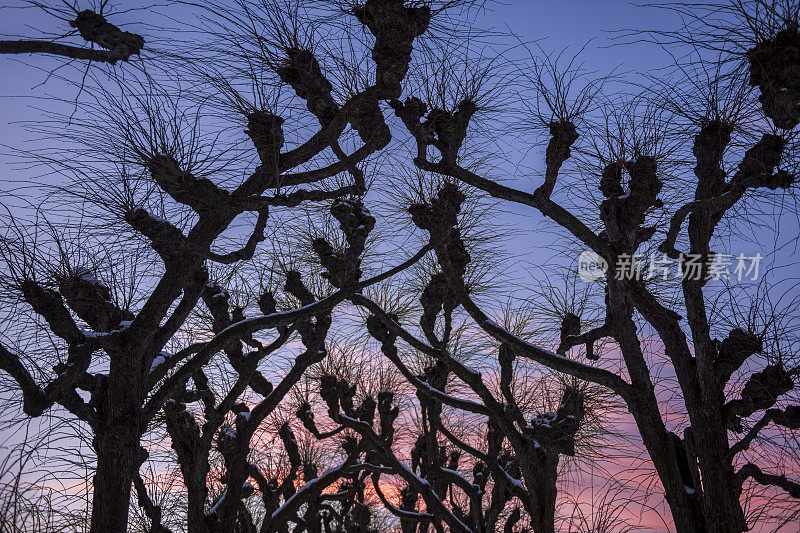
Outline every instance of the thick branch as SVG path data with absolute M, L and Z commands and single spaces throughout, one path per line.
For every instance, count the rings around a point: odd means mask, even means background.
M 558 371 L 608 387 L 621 396 L 625 400 L 631 399 L 633 392 L 630 385 L 618 375 L 607 370 L 586 365 L 536 346 L 517 337 L 495 323 L 464 293 L 461 300 L 464 307 L 470 315 L 482 329 L 497 340 L 508 344 L 513 347 L 516 353 Z
M 546 216 L 566 229 L 582 242 L 611 263 L 611 254 L 607 244 L 582 222 L 568 211 L 543 194 L 532 194 L 501 185 L 491 180 L 482 177 L 454 164 L 435 163 L 416 157 L 415 164 L 421 169 L 453 177 L 461 181 L 486 192 L 494 197 L 534 207 Z
M 768 409 L 763 416 L 748 432 L 743 439 L 732 446 L 728 456 L 732 457 L 748 449 L 752 442 L 769 423 L 774 421 L 777 424 L 792 429 L 796 429 L 800 428 L 800 406 L 790 406 L 784 411 L 777 409 Z
M 155 392 L 145 406 L 145 419 L 149 420 L 183 383 L 198 369 L 207 363 L 215 353 L 224 348 L 231 340 L 239 339 L 262 329 L 276 328 L 289 325 L 300 320 L 306 320 L 329 311 L 346 298 L 346 292 L 338 291 L 327 298 L 291 311 L 281 312 L 243 320 L 233 324 L 218 333 L 212 340 L 207 343 L 185 364 L 174 374 L 168 378 L 159 390 Z
M 17 40 L 15 41 L 0 41 L 0 54 L 10 54 L 39 53 L 56 55 L 73 59 L 85 60 L 102 62 L 114 64 L 119 60 L 127 61 L 129 57 L 122 57 L 119 53 L 112 51 L 87 48 L 73 46 L 41 40 Z
M 23 410 L 28 416 L 35 417 L 40 415 L 55 403 L 60 401 L 63 394 L 69 394 L 70 389 L 74 393 L 74 385 L 84 374 L 89 365 L 92 348 L 82 345 L 71 349 L 64 370 L 43 389 L 37 385 L 31 374 L 27 370 L 18 357 L 0 343 L 0 369 L 8 373 L 18 383 L 23 395 Z M 92 422 L 91 411 L 78 395 L 73 394 L 65 397 L 66 406 L 72 412 L 83 414 L 80 418 Z
M 784 474 L 777 475 L 763 472 L 758 466 L 752 463 L 748 463 L 737 472 L 737 476 L 740 484 L 751 477 L 760 484 L 778 487 L 786 491 L 791 497 L 800 499 L 800 483 L 789 480 Z
M 259 213 L 253 231 L 245 245 L 240 249 L 223 255 L 209 252 L 209 259 L 216 262 L 224 264 L 232 264 L 237 262 L 251 259 L 255 253 L 257 245 L 265 240 L 264 231 L 265 230 L 269 214 L 267 209 L 262 209 Z

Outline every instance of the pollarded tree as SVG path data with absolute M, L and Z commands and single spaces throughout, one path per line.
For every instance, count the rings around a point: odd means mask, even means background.
M 387 313 L 382 306 L 400 305 L 409 316 L 410 307 L 378 291 L 376 300 L 359 293 L 348 298 L 365 312 L 367 333 L 377 342 L 401 383 L 370 373 L 380 366 L 375 360 L 365 363 L 323 361 L 318 390 L 335 425 L 321 430 L 309 397 L 297 410 L 297 416 L 316 439 L 326 440 L 345 430 L 345 449 L 354 447 L 353 433 L 362 437 L 364 456 L 350 485 L 363 488 L 367 482 L 387 511 L 398 518 L 403 532 L 424 531 L 431 527 L 456 531 L 511 531 L 519 525 L 531 523 L 534 531 L 556 531 L 557 484 L 561 456 L 573 456 L 587 445 L 602 446 L 603 423 L 615 410 L 606 393 L 585 382 L 548 375 L 536 383 L 514 371 L 514 355 L 507 346 L 490 346 L 488 358 L 500 360 L 486 369 L 497 369 L 499 383 L 469 382 L 453 377 L 460 372 L 476 373 L 463 360 L 483 348 L 467 342 L 468 333 L 452 323 L 452 310 L 442 304 L 438 273 L 429 274 L 418 324 L 426 340 L 419 340 L 403 327 L 397 314 Z M 450 183 L 429 204 L 413 204 L 414 221 L 439 217 L 439 227 L 430 227 L 432 238 L 415 257 L 437 249 L 459 232 L 454 218 L 464 198 Z M 401 385 L 414 391 L 419 405 L 418 422 L 410 426 L 399 421 L 400 409 L 393 404 L 393 389 Z M 331 516 L 309 506 L 305 510 L 304 521 L 324 522 Z M 382 475 L 405 484 L 393 495 L 384 494 Z M 460 431 L 451 429 L 468 415 L 480 426 Z M 397 336 L 412 347 L 410 353 L 400 355 Z M 485 407 L 480 406 L 489 393 L 500 399 Z M 370 514 L 363 509 L 361 527 L 366 527 Z M 344 531 L 366 531 L 346 522 Z M 559 396 L 549 403 L 546 397 Z M 368 388 L 372 393 L 357 394 Z M 481 249 L 472 252 L 480 258 Z M 376 405 L 380 418 L 374 418 Z
M 585 99 L 591 88 L 572 94 L 560 75 L 552 86 L 542 83 L 541 70 L 533 78 L 550 115 L 543 120 L 551 135 L 544 154 L 544 182 L 533 192 L 510 188 L 469 169 L 469 153 L 458 151 L 470 130 L 469 121 L 476 104 L 465 97 L 446 112 L 428 105 L 413 94 L 391 103 L 416 143 L 414 164 L 420 169 L 470 185 L 503 200 L 533 207 L 609 265 L 603 277 L 604 324 L 584 331 L 577 316 L 564 321 L 557 352 L 532 344 L 497 324 L 472 298 L 463 278 L 464 253 L 457 237 L 437 228 L 434 232 L 443 241 L 436 249 L 442 272 L 435 309 L 463 307 L 481 328 L 516 354 L 566 374 L 610 388 L 626 403 L 660 479 L 678 531 L 740 532 L 748 529 L 740 498 L 746 480 L 782 489 L 792 498 L 800 497 L 800 483 L 787 478 L 798 465 L 776 465 L 784 472 L 768 472 L 747 459 L 746 450 L 768 425 L 790 431 L 800 426 L 799 406 L 786 404 L 796 398 L 797 362 L 791 350 L 773 351 L 763 330 L 741 324 L 715 339 L 710 320 L 714 291 L 709 287 L 714 259 L 723 257 L 717 237 L 724 218 L 736 225 L 736 218 L 796 184 L 794 133 L 800 101 L 795 85 L 800 39 L 796 5 L 762 3 L 752 6 L 737 3 L 728 14 L 742 8 L 740 26 L 727 26 L 726 39 L 743 40 L 752 28 L 759 27 L 755 42 L 742 53 L 745 69 L 734 63 L 699 62 L 700 81 L 689 79 L 692 69 L 678 70 L 683 79 L 671 80 L 668 91 L 649 93 L 647 97 L 664 120 L 657 125 L 671 150 L 662 151 L 662 142 L 623 142 L 646 138 L 649 115 L 637 105 L 630 107 L 633 119 L 618 123 L 582 121 L 588 131 L 580 132 L 575 123 L 587 109 Z M 676 375 L 687 424 L 682 437 L 667 429 L 653 381 L 658 372 L 646 357 L 640 333 L 645 329 L 657 336 Z M 679 262 L 682 275 L 676 304 L 667 300 L 658 284 L 635 274 L 636 264 L 629 260 L 648 246 Z M 588 157 L 598 171 L 579 175 L 589 188 L 590 201 L 579 205 L 579 216 L 557 197 L 558 180 L 569 174 L 570 156 L 579 147 L 581 171 Z M 610 339 L 617 345 L 624 370 L 590 359 L 583 363 L 564 354 L 575 345 L 590 345 L 601 339 Z M 580 145 L 580 136 L 612 139 L 608 151 Z M 479 387 L 480 376 L 443 359 L 460 378 Z M 692 190 L 692 196 L 679 204 L 675 191 Z M 744 432 L 743 421 L 757 414 L 761 418 Z M 689 96 L 683 102 L 678 95 L 685 82 Z M 763 354 L 761 368 L 748 366 Z M 737 389 L 735 375 L 746 372 Z M 668 125 L 686 124 L 678 133 Z M 481 397 L 486 408 L 495 400 Z M 681 232 L 688 217 L 688 231 Z
M 424 340 L 417 337 L 392 314 L 370 299 L 359 295 L 351 300 L 371 313 L 366 323 L 370 334 L 381 343 L 382 352 L 416 388 L 422 414 L 422 428 L 411 452 L 412 471 L 428 482 L 441 500 L 449 494 L 454 513 L 466 530 L 477 531 L 512 530 L 519 521 L 530 524 L 534 532 L 551 532 L 556 530 L 557 486 L 561 457 L 575 455 L 577 436 L 586 422 L 587 403 L 599 404 L 594 393 L 581 380 L 568 380 L 562 385 L 552 376 L 542 378 L 544 388 L 560 397 L 552 411 L 533 411 L 526 393 L 537 394 L 532 382 L 516 371 L 517 349 L 506 342 L 493 346 L 489 350 L 496 362 L 485 367 L 485 373 L 498 375 L 496 381 L 486 377 L 454 351 L 455 312 L 460 300 L 448 281 L 453 274 L 462 281 L 471 258 L 458 226 L 458 216 L 465 197 L 454 184 L 445 182 L 437 194 L 429 202 L 414 204 L 409 209 L 413 222 L 428 233 L 431 247 L 442 265 L 442 256 L 447 266 L 432 274 L 420 297 L 422 309 L 419 324 Z M 397 345 L 400 340 L 424 354 L 430 362 L 419 375 L 415 375 L 400 356 Z M 480 417 L 487 430 L 459 436 L 449 427 L 451 419 L 465 415 Z M 602 418 L 614 409 L 610 404 L 600 408 L 600 416 L 594 405 L 592 419 Z M 412 485 L 406 492 L 411 509 L 417 498 Z M 457 472 L 461 462 L 471 466 L 471 474 Z M 465 503 L 457 505 L 455 493 L 461 494 Z M 408 532 L 416 527 L 412 520 Z M 446 406 L 451 412 L 442 414 Z
M 233 107 L 243 114 L 229 117 L 251 144 L 248 151 L 219 146 L 220 130 L 206 120 L 201 109 L 187 109 L 177 95 L 158 91 L 151 77 L 134 89 L 126 85 L 118 93 L 102 90 L 83 118 L 61 133 L 63 139 L 77 138 L 66 158 L 47 160 L 62 172 L 70 172 L 78 179 L 57 191 L 86 205 L 87 231 L 81 230 L 83 257 L 68 253 L 69 218 L 53 219 L 52 255 L 48 257 L 44 243 L 26 240 L 38 230 L 16 214 L 2 243 L 6 285 L 37 317 L 52 341 L 50 354 L 36 363 L 24 354 L 34 333 L 22 331 L 14 344 L 5 340 L 0 348 L 0 367 L 19 386 L 26 415 L 35 418 L 58 405 L 91 428 L 96 465 L 92 480 L 92 531 L 125 531 L 133 482 L 145 507 L 154 507 L 142 493 L 137 471 L 146 457 L 140 441 L 163 408 L 189 495 L 188 525 L 191 530 L 227 530 L 241 519 L 241 491 L 252 470 L 246 459 L 250 440 L 263 419 L 308 366 L 325 356 L 324 341 L 332 308 L 381 276 L 362 281 L 358 260 L 374 221 L 356 200 L 367 188 L 359 163 L 386 147 L 392 137 L 380 107 L 381 102 L 399 97 L 415 40 L 427 30 L 432 17 L 442 11 L 424 2 L 407 6 L 400 0 L 373 0 L 350 6 L 340 16 L 353 18 L 375 37 L 369 48 L 376 69 L 353 85 L 348 64 L 342 66 L 344 88 L 334 86 L 309 43 L 298 39 L 296 10 L 276 2 L 253 7 L 244 4 L 205 12 L 230 31 L 227 35 L 250 36 L 230 58 L 264 67 L 254 99 L 233 98 Z M 224 289 L 210 281 L 207 264 L 238 264 L 251 260 L 264 240 L 273 212 L 331 199 L 349 245 L 339 251 L 324 239 L 313 244 L 334 291 L 319 299 L 302 284 L 297 273 L 288 273 L 286 290 L 298 299 L 301 307 L 277 313 L 268 293 L 257 295 L 259 314 L 245 318 L 242 309 L 228 308 Z M 307 350 L 274 389 L 256 368 L 260 360 L 284 343 L 297 330 Z M 225 434 L 217 440 L 225 462 L 228 496 L 220 498 L 211 516 L 205 514 L 205 455 L 219 428 Z M 209 393 L 203 370 L 217 353 L 224 353 L 238 375 L 233 389 L 218 403 Z M 290 90 L 318 125 L 296 128 L 278 113 Z M 194 339 L 190 319 L 202 299 L 213 315 L 213 337 Z M 252 214 L 245 241 L 238 249 L 220 251 L 237 222 Z M 248 417 L 235 403 L 238 396 L 247 386 L 263 397 Z M 187 401 L 202 403 L 207 426 L 202 431 L 185 406 Z M 255 340 L 254 333 L 274 330 L 274 345 Z M 118 269 L 122 257 L 141 270 L 126 274 Z M 233 428 L 222 423 L 231 408 L 238 414 Z M 265 87 L 273 87 L 283 100 L 265 97 Z M 158 509 L 152 508 L 150 516 L 158 530 Z M 292 146 L 283 139 L 286 128 L 291 128 Z M 148 244 L 147 254 L 134 244 L 141 239 Z M 302 24 L 313 27 L 320 19 L 307 18 Z M 57 362 L 51 370 L 41 369 L 45 361 Z M 265 45 L 262 34 L 277 37 Z M 182 347 L 167 353 L 168 344 Z
M 327 356 L 326 340 L 332 319 L 330 313 L 317 316 L 315 320 L 296 321 L 291 326 L 278 328 L 278 338 L 265 345 L 248 335 L 243 344 L 232 342 L 222 348 L 235 372 L 235 381 L 220 400 L 216 400 L 208 377 L 201 368 L 192 374 L 193 387 L 187 391 L 185 383 L 175 391 L 164 407 L 166 426 L 182 472 L 188 495 L 187 527 L 191 531 L 229 531 L 236 528 L 244 530 L 277 531 L 288 522 L 295 522 L 299 531 L 304 527 L 317 531 L 308 524 L 314 519 L 335 518 L 330 506 L 315 507 L 322 497 L 322 492 L 342 478 L 353 477 L 363 468 L 358 451 L 345 448 L 346 455 L 338 466 L 321 465 L 301 461 L 294 434 L 285 422 L 278 431 L 289 461 L 288 471 L 279 476 L 261 468 L 252 453 L 263 439 L 263 423 L 279 409 L 287 410 L 287 398 L 312 365 L 323 362 Z M 313 242 L 325 271 L 321 275 L 340 291 L 356 291 L 407 267 L 419 258 L 421 253 L 395 269 L 361 282 L 361 257 L 367 237 L 376 223 L 358 200 L 335 200 L 331 208 L 332 217 L 338 220 L 347 245 L 337 251 L 323 236 Z M 243 308 L 231 306 L 230 295 L 216 283 L 209 283 L 201 297 L 211 314 L 213 332 L 218 334 L 233 324 L 245 320 Z M 260 362 L 286 346 L 296 331 L 304 348 L 274 386 L 257 369 Z M 284 290 L 305 307 L 315 305 L 319 301 L 294 270 L 287 273 Z M 217 451 L 222 459 L 221 476 L 225 488 L 209 510 L 205 510 L 209 492 L 207 481 L 210 472 L 212 451 Z M 261 497 L 263 518 L 259 525 L 242 501 L 253 493 L 247 481 L 251 478 L 255 480 Z M 276 302 L 272 293 L 266 291 L 258 299 L 259 311 L 265 315 L 276 314 Z M 249 388 L 263 399 L 251 400 L 252 408 L 239 398 Z M 202 402 L 202 418 L 187 410 L 187 403 Z M 345 502 L 353 495 L 351 490 L 336 497 Z M 305 485 L 295 487 L 301 467 Z M 298 413 L 311 412 L 309 407 L 300 405 Z M 324 475 L 313 474 L 324 466 Z M 252 348 L 245 355 L 244 346 Z M 174 374 L 167 381 L 177 381 Z

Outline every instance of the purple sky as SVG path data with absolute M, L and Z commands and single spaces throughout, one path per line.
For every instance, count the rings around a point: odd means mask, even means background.
M 677 17 L 662 10 L 641 7 L 622 1 L 603 0 L 599 1 L 583 0 L 546 1 L 536 0 L 506 0 L 504 4 L 495 6 L 477 21 L 479 25 L 503 31 L 509 29 L 525 40 L 544 39 L 539 43 L 546 50 L 560 50 L 567 46 L 576 51 L 585 44 L 589 44 L 581 57 L 591 69 L 601 72 L 656 69 L 670 62 L 669 56 L 654 45 L 609 46 L 613 43 L 609 31 L 633 28 L 667 29 L 675 27 L 679 21 Z M 76 89 L 56 79 L 45 80 L 49 71 L 61 62 L 50 57 L 0 56 L 0 191 L 4 192 L 25 182 L 40 177 L 35 173 L 19 165 L 16 151 L 21 147 L 45 146 L 19 122 L 43 120 L 46 115 L 40 110 L 57 104 L 43 99 L 51 95 L 64 98 L 76 93 Z M 0 11 L 0 34 L 39 37 L 38 31 L 25 27 L 52 28 L 54 20 L 34 10 L 19 10 L 3 7 Z M 800 273 L 793 265 L 798 255 L 793 247 L 787 247 L 771 258 L 781 266 L 776 280 Z M 526 256 L 532 255 L 537 243 L 552 236 L 525 234 L 510 241 L 511 253 Z M 789 241 L 798 234 L 797 216 L 791 214 L 783 216 L 780 243 Z M 126 22 L 135 23 L 142 13 L 121 14 L 112 21 L 147 36 L 147 29 L 135 25 L 125 26 Z M 527 224 L 522 230 L 534 230 L 539 219 L 538 214 L 529 219 L 511 216 L 508 221 L 513 224 Z M 142 3 L 128 0 L 117 4 L 134 7 Z M 71 69 L 63 71 L 72 77 L 80 74 L 80 70 Z M 776 242 L 767 242 L 766 254 L 776 247 Z M 733 250 L 751 253 L 753 244 L 742 244 L 749 248 Z M 517 174 L 514 169 L 508 168 L 509 174 Z M 18 5 L 20 0 L 12 0 L 12 5 Z M 59 103 L 59 110 L 68 109 Z

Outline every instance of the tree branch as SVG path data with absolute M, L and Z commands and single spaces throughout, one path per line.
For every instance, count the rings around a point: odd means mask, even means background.
M 800 483 L 789 480 L 784 474 L 777 475 L 777 474 L 764 473 L 757 465 L 749 462 L 737 472 L 740 485 L 750 477 L 756 480 L 759 484 L 778 487 L 786 491 L 791 497 L 800 499 Z

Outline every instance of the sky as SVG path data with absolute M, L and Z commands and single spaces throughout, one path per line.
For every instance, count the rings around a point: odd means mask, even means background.
M 552 1 L 530 0 L 507 0 L 493 6 L 477 20 L 478 25 L 503 31 L 510 30 L 524 40 L 539 40 L 542 47 L 548 50 L 561 50 L 565 48 L 576 51 L 586 45 L 581 57 L 592 69 L 601 72 L 655 69 L 671 62 L 670 57 L 657 46 L 644 44 L 622 45 L 614 39 L 614 30 L 635 29 L 672 29 L 680 22 L 675 15 L 663 10 L 641 7 L 628 2 L 612 0 L 574 0 Z M 18 164 L 18 149 L 45 145 L 36 135 L 27 131 L 22 121 L 44 120 L 46 116 L 41 109 L 48 106 L 47 98 L 52 95 L 63 97 L 76 89 L 46 76 L 57 62 L 47 57 L 22 57 L 0 56 L 0 192 L 37 177 L 32 171 Z M 1 8 L 0 13 L 0 35 L 39 36 L 35 28 L 51 28 L 54 20 L 36 11 Z M 523 237 L 514 239 L 510 244 L 513 253 L 528 254 L 541 239 L 551 238 L 527 232 Z M 127 29 L 136 30 L 140 12 L 123 13 L 112 21 Z M 795 251 L 790 250 L 780 259 L 790 265 Z M 138 8 L 142 3 L 127 0 L 118 5 Z M 788 233 L 797 233 L 797 222 L 789 219 Z M 513 217 L 513 223 L 519 224 L 525 218 Z M 653 522 L 651 531 L 659 531 L 659 527 Z M 147 35 L 147 28 L 142 28 L 139 32 Z M 12 0 L 12 5 L 19 4 L 19 0 Z

